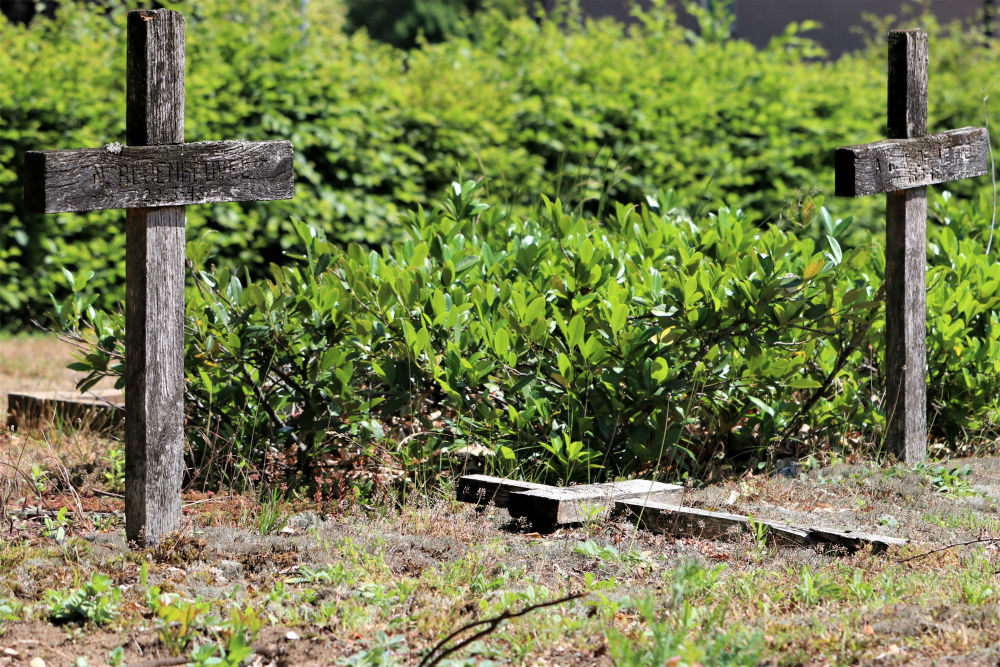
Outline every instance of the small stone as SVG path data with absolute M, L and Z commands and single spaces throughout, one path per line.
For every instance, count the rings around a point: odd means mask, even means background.
M 296 531 L 306 532 L 312 528 L 319 525 L 320 521 L 319 515 L 313 511 L 305 511 L 294 515 L 289 518 L 286 523 L 286 527 Z
M 9 647 L 5 647 L 2 652 L 4 656 L 8 656 L 15 657 L 19 655 L 19 652 L 14 649 Z
M 39 657 L 34 657 L 29 662 L 29 667 L 46 667 L 46 663 L 43 659 Z
M 300 639 L 300 636 L 294 631 L 288 631 L 285 636 L 286 640 L 291 641 L 296 641 Z

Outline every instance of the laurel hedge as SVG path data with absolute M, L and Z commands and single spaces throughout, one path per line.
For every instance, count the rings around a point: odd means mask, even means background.
M 363 31 L 347 34 L 341 5 L 328 2 L 301 3 L 290 0 L 208 0 L 196 4 L 167 2 L 187 14 L 187 136 L 189 140 L 240 139 L 290 139 L 296 147 L 297 198 L 289 202 L 189 206 L 190 239 L 206 228 L 216 231 L 211 252 L 216 261 L 259 278 L 295 241 L 292 218 L 308 221 L 337 242 L 360 241 L 374 248 L 399 236 L 398 213 L 428 203 L 453 180 L 488 175 L 486 198 L 524 216 L 537 211 L 540 195 L 561 199 L 566 207 L 584 216 L 602 217 L 615 203 L 641 203 L 646 193 L 668 186 L 696 213 L 724 205 L 759 223 L 799 224 L 798 211 L 812 196 L 841 214 L 858 213 L 860 233 L 848 245 L 865 242 L 864 231 L 880 230 L 878 202 L 831 201 L 834 146 L 878 139 L 884 132 L 885 66 L 881 48 L 828 63 L 795 25 L 763 50 L 725 36 L 708 15 L 700 35 L 681 29 L 668 9 L 656 5 L 627 27 L 608 21 L 509 19 L 496 12 L 477 13 L 471 34 L 403 52 L 369 38 Z M 95 273 L 91 283 L 107 307 L 123 298 L 123 233 L 121 212 L 28 216 L 21 204 L 20 171 L 25 150 L 95 146 L 124 139 L 124 8 L 101 9 L 65 2 L 54 20 L 40 19 L 27 26 L 0 24 L 0 329 L 21 329 L 48 307 L 48 294 L 67 295 L 58 268 Z M 927 24 L 932 33 L 931 126 L 943 128 L 982 123 L 982 87 L 1000 64 L 997 49 L 971 48 L 969 35 Z M 962 183 L 955 192 L 967 194 L 980 185 Z

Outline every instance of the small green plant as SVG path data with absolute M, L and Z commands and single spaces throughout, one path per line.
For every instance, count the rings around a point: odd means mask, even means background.
M 636 607 L 645 626 L 637 639 L 613 629 L 608 633 L 608 649 L 615 665 L 623 667 L 661 667 L 665 665 L 680 667 L 693 667 L 700 664 L 722 667 L 748 667 L 758 664 L 764 641 L 760 634 L 725 621 L 726 609 L 720 608 L 700 611 L 685 599 L 678 613 L 663 618 L 658 612 L 654 598 L 649 597 L 637 602 Z
M 45 593 L 45 599 L 49 609 L 48 618 L 53 623 L 59 624 L 71 622 L 91 622 L 97 625 L 105 625 L 117 616 L 117 605 L 121 597 L 120 589 L 112 585 L 112 579 L 108 576 L 95 571 L 89 581 L 67 593 L 49 589 Z
M 958 497 L 979 495 L 969 482 L 972 472 L 971 466 L 967 465 L 961 467 L 933 466 L 921 461 L 913 465 L 913 471 L 927 480 L 937 492 Z
M 591 539 L 577 543 L 574 547 L 574 552 L 595 558 L 605 563 L 620 563 L 632 566 L 642 565 L 646 566 L 651 565 L 648 557 L 640 552 L 634 550 L 620 551 L 612 545 L 602 546 Z
M 43 494 L 47 487 L 49 472 L 41 465 L 33 463 L 30 472 L 30 476 L 34 492 L 38 495 Z
M 55 517 L 45 516 L 43 519 L 45 528 L 43 532 L 48 537 L 54 540 L 61 545 L 65 543 L 66 537 L 66 529 L 69 524 L 69 520 L 67 516 L 68 510 L 65 506 L 59 508 Z
M 342 562 L 315 568 L 305 565 L 298 565 L 294 575 L 285 580 L 291 584 L 298 584 L 302 583 L 311 584 L 315 583 L 336 585 L 353 583 L 357 580 L 357 576 L 348 570 Z
M 769 529 L 767 524 L 754 518 L 752 514 L 748 514 L 748 524 L 750 528 L 752 541 L 752 549 L 751 556 L 755 561 L 759 561 L 767 555 L 767 541 Z
M 684 600 L 709 592 L 715 585 L 726 568 L 721 564 L 717 565 L 710 569 L 706 569 L 699 561 L 686 559 L 679 562 L 674 570 L 664 574 L 670 579 L 671 593 L 671 603 L 674 608 L 679 607 Z
M 288 517 L 285 511 L 286 503 L 283 493 L 280 488 L 273 488 L 264 495 L 260 503 L 259 512 L 255 518 L 255 527 L 260 535 L 265 536 L 278 532 L 286 525 Z
M 178 598 L 164 604 L 162 602 L 157 610 L 157 615 L 160 621 L 158 636 L 171 654 L 178 657 L 197 635 L 210 606 L 208 602 L 190 601 Z
M 388 636 L 385 632 L 380 630 L 377 634 L 375 639 L 370 647 L 352 655 L 338 660 L 336 664 L 342 667 L 394 667 L 400 664 L 399 659 L 396 654 L 403 651 L 405 647 L 405 637 L 401 635 Z
M 0 622 L 5 621 L 14 621 L 19 620 L 21 608 L 21 604 L 17 599 L 5 598 L 0 597 Z
M 108 450 L 106 460 L 107 464 L 107 468 L 104 473 L 105 487 L 108 491 L 115 493 L 123 493 L 125 488 L 125 457 L 124 450 L 120 445 L 115 445 Z
M 109 652 L 107 662 L 110 667 L 118 667 L 124 664 L 125 656 L 124 648 L 122 646 L 118 646 Z
M 793 592 L 793 599 L 803 606 L 813 606 L 828 598 L 838 599 L 842 594 L 841 588 L 835 583 L 829 580 L 827 576 L 819 572 L 815 572 L 807 565 L 803 565 L 799 571 L 798 581 Z

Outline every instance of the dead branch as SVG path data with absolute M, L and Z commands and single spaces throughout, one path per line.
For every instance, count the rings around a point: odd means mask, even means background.
M 506 620 L 522 616 L 539 609 L 557 605 L 586 596 L 586 593 L 576 593 L 557 599 L 526 607 L 517 612 L 506 610 L 495 617 L 472 622 L 459 628 L 440 641 L 431 649 L 417 667 L 434 667 L 447 656 L 483 637 L 493 632 Z M 482 625 L 488 626 L 486 628 L 476 633 L 438 654 L 445 645 L 463 632 Z

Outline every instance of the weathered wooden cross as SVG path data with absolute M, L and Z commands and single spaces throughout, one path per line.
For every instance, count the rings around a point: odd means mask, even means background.
M 25 154 L 24 187 L 27 208 L 42 213 L 126 208 L 126 355 L 125 359 L 126 529 L 127 539 L 150 545 L 180 525 L 183 460 L 184 304 L 185 204 L 286 199 L 294 196 L 293 149 L 288 141 L 256 142 L 239 141 L 184 143 L 185 24 L 183 14 L 169 10 L 129 11 L 127 23 L 126 148 L 116 143 L 97 149 L 38 151 Z
M 989 141 L 986 129 L 969 127 L 926 136 L 927 108 L 928 40 L 923 30 L 891 31 L 888 37 L 888 141 L 839 148 L 836 152 L 836 195 L 853 197 L 887 192 L 886 265 L 886 404 L 887 417 L 886 450 L 909 463 L 925 460 L 927 439 L 926 412 L 926 186 L 987 174 Z

